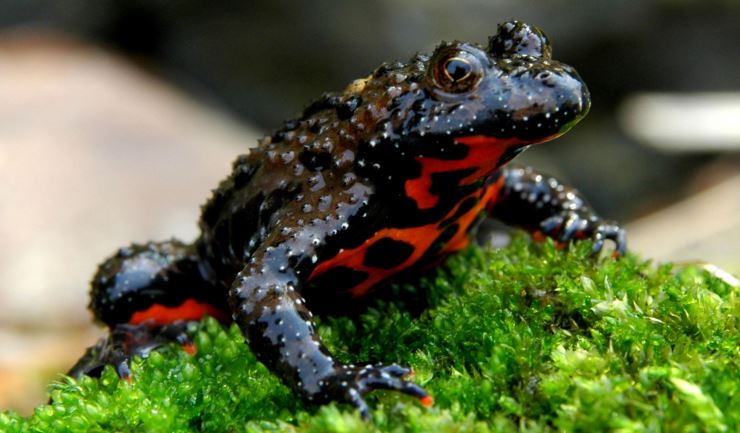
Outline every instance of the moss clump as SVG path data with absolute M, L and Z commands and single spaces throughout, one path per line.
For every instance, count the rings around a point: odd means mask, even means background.
M 417 318 L 409 311 L 414 303 L 375 301 L 374 307 L 358 319 L 325 319 L 319 330 L 336 357 L 347 361 L 384 361 L 413 366 L 418 381 L 434 395 L 437 404 L 426 410 L 411 399 L 394 393 L 375 392 L 368 397 L 375 421 L 366 424 L 348 406 L 332 405 L 319 408 L 303 405 L 253 357 L 235 326 L 226 331 L 211 319 L 193 328 L 199 351 L 194 358 L 173 346 L 152 354 L 146 361 L 134 361 L 134 383 L 121 382 L 109 367 L 100 379 L 62 380 L 51 385 L 52 404 L 40 406 L 29 419 L 10 413 L 0 413 L 0 432 L 275 432 L 354 432 L 377 431 L 416 432 L 561 431 L 734 432 L 740 430 L 740 345 L 738 327 L 740 308 L 739 292 L 700 270 L 689 268 L 678 271 L 667 265 L 655 269 L 632 255 L 618 261 L 591 261 L 588 241 L 564 251 L 555 250 L 551 242 L 536 245 L 517 237 L 510 247 L 492 252 L 473 248 L 453 258 L 435 275 L 394 289 L 402 299 L 422 298 L 430 305 Z

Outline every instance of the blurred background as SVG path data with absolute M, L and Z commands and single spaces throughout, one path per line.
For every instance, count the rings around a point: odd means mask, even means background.
M 656 262 L 703 260 L 737 276 L 740 267 L 740 2 L 731 0 L 589 1 L 455 0 L 370 0 L 361 2 L 285 1 L 220 2 L 145 0 L 0 0 L 0 408 L 28 413 L 46 400 L 45 385 L 67 369 L 103 331 L 91 325 L 86 307 L 88 282 L 99 261 L 129 242 L 176 237 L 189 240 L 195 237 L 199 206 L 228 171 L 231 160 L 254 144 L 259 136 L 295 114 L 322 91 L 342 89 L 351 79 L 365 76 L 383 61 L 407 59 L 417 51 L 431 51 L 440 40 L 458 39 L 485 43 L 499 22 L 515 17 L 543 28 L 553 43 L 555 58 L 576 67 L 589 86 L 594 101 L 588 118 L 558 141 L 529 150 L 516 163 L 530 164 L 579 187 L 601 214 L 627 224 L 631 249 Z

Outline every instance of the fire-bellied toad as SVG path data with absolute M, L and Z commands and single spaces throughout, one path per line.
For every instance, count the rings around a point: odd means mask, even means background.
M 417 54 L 407 63 L 385 63 L 367 77 L 353 82 L 342 92 L 325 94 L 307 107 L 299 117 L 288 122 L 234 162 L 233 173 L 220 184 L 202 210 L 200 237 L 191 245 L 173 241 L 133 245 L 120 251 L 101 265 L 93 281 L 91 306 L 97 318 L 110 327 L 112 336 L 89 349 L 70 374 L 96 374 L 104 364 L 113 364 L 121 377 L 129 377 L 128 358 L 171 340 L 188 343 L 181 320 L 197 320 L 207 313 L 226 323 L 236 321 L 257 358 L 305 400 L 320 403 L 335 401 L 350 402 L 367 417 L 369 413 L 362 395 L 374 389 L 396 390 L 432 402 L 425 390 L 403 378 L 411 371 L 396 365 L 349 365 L 332 358 L 315 331 L 311 309 L 336 310 L 347 299 L 359 298 L 395 277 L 425 269 L 466 246 L 478 222 L 487 215 L 563 242 L 590 237 L 598 253 L 607 238 L 616 241 L 618 254 L 625 249 L 625 233 L 615 224 L 600 220 L 576 191 L 528 169 L 506 168 L 505 164 L 529 145 L 548 141 L 566 132 L 587 113 L 590 103 L 587 88 L 574 69 L 552 59 L 549 42 L 540 30 L 517 21 L 503 23 L 485 47 L 463 42 L 442 43 L 431 56 Z

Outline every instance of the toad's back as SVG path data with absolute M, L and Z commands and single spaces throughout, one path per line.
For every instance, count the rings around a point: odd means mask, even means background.
M 366 178 L 359 180 L 354 168 L 358 151 L 358 142 L 364 138 L 360 133 L 368 126 L 357 126 L 379 121 L 357 109 L 362 97 L 355 95 L 345 96 L 328 94 L 305 109 L 301 118 L 286 122 L 282 128 L 260 142 L 259 146 L 235 161 L 231 175 L 221 183 L 203 208 L 200 224 L 202 235 L 196 244 L 227 288 L 236 274 L 259 246 L 277 237 L 292 243 L 296 258 L 309 259 L 303 252 L 318 246 L 317 241 L 324 245 L 327 235 L 340 233 L 349 220 L 372 194 L 372 181 Z M 361 115 L 361 122 L 355 113 Z

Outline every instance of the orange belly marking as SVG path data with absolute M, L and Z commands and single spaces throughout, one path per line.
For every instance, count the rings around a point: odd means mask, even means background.
M 209 304 L 200 302 L 193 299 L 188 299 L 179 305 L 170 307 L 159 304 L 155 304 L 145 310 L 134 313 L 127 323 L 134 325 L 138 325 L 148 320 L 152 320 L 154 325 L 164 325 L 172 323 L 179 320 L 200 320 L 206 314 L 211 316 L 222 322 L 228 322 L 229 318 L 227 313 Z
M 329 260 L 323 262 L 316 267 L 310 275 L 309 280 L 337 266 L 342 266 L 367 273 L 368 277 L 349 291 L 352 295 L 358 297 L 364 295 L 374 286 L 385 279 L 411 266 L 421 257 L 438 235 L 437 223 L 418 227 L 401 229 L 397 228 L 389 228 L 380 230 L 358 247 L 349 250 L 345 250 Z M 387 237 L 399 241 L 403 241 L 413 246 L 413 253 L 402 263 L 393 269 L 383 269 L 364 266 L 365 251 L 376 241 Z
M 387 228 L 378 231 L 361 245 L 355 248 L 342 251 L 334 257 L 319 264 L 308 278 L 309 282 L 314 278 L 336 267 L 345 267 L 367 273 L 368 277 L 348 291 L 356 298 L 365 295 L 372 288 L 385 280 L 417 263 L 445 228 L 439 227 L 439 223 L 433 223 L 422 226 L 409 228 Z M 468 232 L 471 225 L 475 223 L 478 214 L 485 209 L 490 200 L 494 200 L 503 182 L 503 177 L 495 184 L 474 192 L 460 200 L 448 213 L 443 220 L 455 215 L 459 207 L 467 198 L 475 197 L 479 199 L 478 203 L 454 221 L 458 226 L 458 230 L 439 253 L 441 257 L 464 248 L 469 242 Z M 413 247 L 413 252 L 404 262 L 393 268 L 387 269 L 371 267 L 364 264 L 365 255 L 369 247 L 382 238 L 389 238 L 407 243 Z
M 422 173 L 418 178 L 407 180 L 404 185 L 406 195 L 416 201 L 417 206 L 420 210 L 433 208 L 440 198 L 430 192 L 432 185 L 432 177 L 435 173 L 439 173 L 471 168 L 477 169 L 461 181 L 460 185 L 466 185 L 479 179 L 483 179 L 495 170 L 502 155 L 511 146 L 524 143 L 525 142 L 517 138 L 499 139 L 478 135 L 477 136 L 461 137 L 454 141 L 466 145 L 469 150 L 468 154 L 465 158 L 457 160 L 448 160 L 426 157 L 417 157 L 416 160 L 421 163 Z
M 469 244 L 470 240 L 469 232 L 471 225 L 475 223 L 479 214 L 485 210 L 490 203 L 495 201 L 504 184 L 504 178 L 500 177 L 495 183 L 488 186 L 483 189 L 482 194 L 478 191 L 474 194 L 481 194 L 479 202 L 457 220 L 458 227 L 458 231 L 450 240 L 444 248 L 443 253 L 452 253 L 460 250 L 464 248 Z

